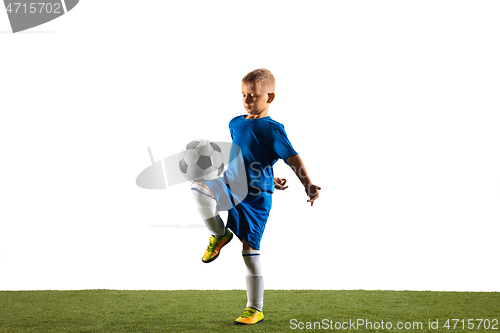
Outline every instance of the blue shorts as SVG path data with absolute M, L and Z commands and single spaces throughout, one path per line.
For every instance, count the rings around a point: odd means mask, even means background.
M 260 243 L 271 208 L 272 204 L 272 193 L 261 191 L 250 193 L 243 199 L 236 196 L 226 184 L 221 177 L 217 179 L 203 182 L 209 187 L 214 194 L 217 202 L 217 207 L 219 211 L 228 211 L 228 220 L 226 226 L 236 234 L 240 240 L 246 239 L 251 247 L 257 250 L 260 250 Z

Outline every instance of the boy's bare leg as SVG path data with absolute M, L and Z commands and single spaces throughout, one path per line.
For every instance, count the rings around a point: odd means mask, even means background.
M 243 243 L 243 250 L 246 251 L 250 250 L 257 251 L 259 251 L 251 247 L 246 239 L 244 239 L 242 243 Z

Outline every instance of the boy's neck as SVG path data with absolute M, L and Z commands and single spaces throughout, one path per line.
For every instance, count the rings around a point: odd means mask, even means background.
M 259 119 L 263 118 L 268 117 L 268 109 L 264 110 L 260 113 L 256 114 L 248 114 L 243 118 L 248 119 Z

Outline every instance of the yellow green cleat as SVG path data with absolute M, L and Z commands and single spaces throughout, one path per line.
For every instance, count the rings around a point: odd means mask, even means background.
M 251 325 L 263 322 L 264 321 L 264 317 L 263 312 L 257 310 L 253 308 L 247 307 L 241 316 L 236 319 L 234 323 L 234 324 L 239 325 Z
M 227 228 L 226 229 L 224 236 L 218 238 L 214 236 L 210 236 L 209 244 L 201 260 L 205 263 L 209 263 L 215 260 L 220 254 L 220 250 L 232 240 L 233 236 L 232 232 Z

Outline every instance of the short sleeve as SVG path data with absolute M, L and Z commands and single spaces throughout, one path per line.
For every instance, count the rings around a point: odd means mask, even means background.
M 295 155 L 299 155 L 294 149 L 286 134 L 284 126 L 281 124 L 273 124 L 270 127 L 272 141 L 274 150 L 278 157 L 285 161 L 289 157 Z

